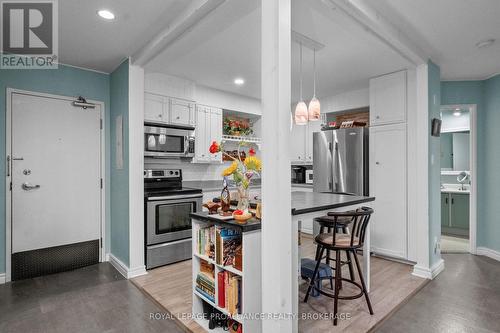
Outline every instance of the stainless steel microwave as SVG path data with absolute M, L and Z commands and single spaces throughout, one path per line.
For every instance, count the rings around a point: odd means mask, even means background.
M 194 128 L 186 127 L 174 127 L 150 125 L 144 126 L 145 132 L 144 149 L 146 157 L 165 158 L 190 158 L 194 157 L 195 151 L 195 132 Z

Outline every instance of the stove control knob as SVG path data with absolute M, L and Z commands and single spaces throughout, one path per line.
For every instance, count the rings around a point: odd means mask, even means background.
M 175 171 L 175 175 L 179 175 L 179 172 L 177 171 Z
M 172 174 L 175 172 L 171 171 L 169 173 L 170 175 L 174 175 Z

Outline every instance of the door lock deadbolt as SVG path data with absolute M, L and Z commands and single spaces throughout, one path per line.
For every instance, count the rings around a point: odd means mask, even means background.
M 31 170 L 29 169 L 24 169 L 23 172 L 24 175 L 30 175 L 31 174 Z

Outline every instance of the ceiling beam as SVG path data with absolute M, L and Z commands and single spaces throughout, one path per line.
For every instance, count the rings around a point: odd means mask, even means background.
M 380 40 L 416 66 L 427 63 L 429 56 L 424 53 L 418 46 L 412 43 L 408 37 L 404 35 L 401 31 L 371 6 L 367 0 L 323 0 L 324 3 L 333 9 L 338 8 L 359 24 L 365 28 L 365 30 L 374 34 Z
M 169 23 L 159 34 L 152 38 L 150 42 L 132 57 L 133 64 L 144 67 L 148 63 L 161 52 L 163 51 L 177 40 L 184 34 L 189 31 L 198 23 L 210 13 L 223 3 L 226 0 L 192 0 L 189 5 L 174 21 Z

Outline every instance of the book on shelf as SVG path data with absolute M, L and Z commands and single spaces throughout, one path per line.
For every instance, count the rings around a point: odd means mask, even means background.
M 217 298 L 219 307 L 224 308 L 232 315 L 241 314 L 241 298 L 242 280 L 240 276 L 224 270 L 218 273 L 218 294 Z
M 211 301 L 215 303 L 215 269 L 214 265 L 207 262 L 201 259 L 200 264 L 200 272 L 196 275 L 195 288 L 198 292 Z
M 211 259 L 215 261 L 215 233 L 216 227 L 214 226 L 203 227 L 197 226 L 196 235 L 196 241 L 197 253 L 201 255 L 206 256 Z
M 227 266 L 231 266 L 235 267 L 235 259 L 237 255 L 237 250 L 241 253 L 238 255 L 242 256 L 242 233 L 238 230 L 222 227 L 217 227 L 215 231 L 216 262 L 219 265 Z M 238 270 L 241 270 L 241 264 Z M 241 263 L 241 260 L 238 261 Z

